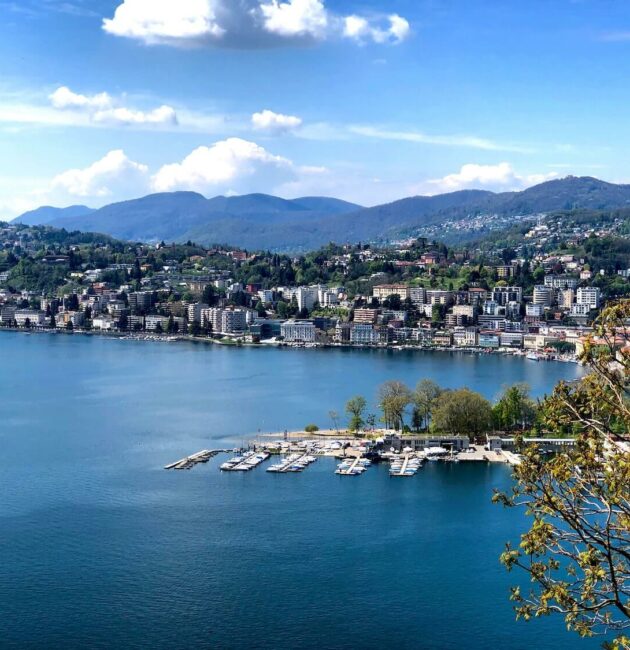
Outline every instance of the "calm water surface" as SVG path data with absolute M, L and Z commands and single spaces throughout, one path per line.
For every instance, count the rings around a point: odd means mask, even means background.
M 269 475 L 260 468 L 244 475 L 219 473 L 221 456 L 188 472 L 165 472 L 161 466 L 195 450 L 237 444 L 257 431 L 299 428 L 310 422 L 330 427 L 326 414 L 357 393 L 373 400 L 379 383 L 398 378 L 412 385 L 427 376 L 450 388 L 466 385 L 494 398 L 504 384 L 525 380 L 538 396 L 548 392 L 557 380 L 577 378 L 582 370 L 571 364 L 538 363 L 520 359 L 435 353 L 237 349 L 201 345 L 129 342 L 77 336 L 1 333 L 0 348 L 0 647 L 321 648 L 387 647 L 441 649 L 588 649 L 600 646 L 567 634 L 558 619 L 515 624 L 507 595 L 512 579 L 496 562 L 504 541 L 519 535 L 522 519 L 489 503 L 493 487 L 509 486 L 509 470 L 502 466 L 429 464 L 410 480 L 390 480 L 386 467 L 373 467 L 361 477 L 335 477 L 333 460 L 321 459 L 301 475 Z

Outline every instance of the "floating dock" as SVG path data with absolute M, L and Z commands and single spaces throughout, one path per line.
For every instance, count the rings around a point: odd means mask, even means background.
M 421 466 L 422 462 L 420 459 L 405 454 L 404 458 L 395 460 L 390 467 L 389 473 L 391 477 L 407 477 L 415 475 Z
M 253 469 L 269 458 L 270 454 L 266 452 L 258 452 L 250 451 L 241 456 L 238 456 L 222 464 L 219 468 L 223 471 L 229 471 L 242 472 L 249 471 Z
M 351 463 L 347 460 L 339 464 L 335 473 L 340 475 L 353 476 L 359 475 L 366 471 L 367 467 L 372 463 L 368 460 L 359 455 Z
M 294 473 L 303 471 L 307 466 L 317 460 L 315 457 L 307 453 L 308 454 L 293 454 L 285 458 L 279 463 L 273 465 L 268 468 L 266 472 L 279 473 Z
M 209 450 L 205 449 L 163 467 L 167 470 L 174 469 L 178 470 L 190 469 L 195 465 L 199 463 L 205 463 L 222 451 L 220 450 Z

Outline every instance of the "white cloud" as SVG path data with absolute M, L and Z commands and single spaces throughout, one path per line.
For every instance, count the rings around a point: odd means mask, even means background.
M 178 124 L 177 114 L 173 108 L 169 106 L 163 105 L 156 109 L 147 112 L 130 109 L 122 107 L 96 112 L 93 117 L 95 122 L 99 122 L 115 124 L 152 124 L 156 125 L 163 124 L 169 124 L 174 125 Z
M 112 17 L 103 19 L 103 30 L 113 35 L 138 40 L 148 45 L 165 45 L 185 47 L 208 45 L 231 47 L 273 47 L 283 44 L 318 42 L 335 37 L 348 38 L 357 42 L 400 43 L 410 34 L 410 26 L 407 20 L 398 15 L 362 17 L 357 15 L 343 16 L 329 10 L 322 0 L 121 0 Z
M 463 147 L 491 151 L 506 151 L 518 153 L 533 153 L 532 149 L 513 144 L 506 144 L 475 136 L 465 135 L 431 135 L 416 131 L 404 131 L 384 129 L 372 126 L 353 125 L 349 127 L 349 131 L 354 134 L 376 139 L 387 140 L 452 147 Z
M 509 162 L 502 162 L 495 165 L 467 164 L 462 166 L 459 172 L 447 175 L 442 178 L 429 180 L 426 184 L 425 190 L 433 194 L 467 189 L 518 190 L 558 177 L 556 172 L 545 174 L 519 175 Z
M 103 29 L 110 34 L 138 39 L 148 44 L 172 44 L 205 39 L 220 39 L 226 31 L 216 23 L 215 3 L 208 0 L 124 0 L 116 9 L 113 18 L 103 20 Z
M 53 107 L 59 109 L 77 109 L 100 110 L 109 109 L 113 103 L 111 97 L 105 92 L 90 96 L 75 93 L 65 86 L 62 86 L 55 90 L 49 97 Z
M 164 105 L 149 111 L 143 111 L 121 106 L 116 106 L 116 101 L 106 92 L 94 95 L 85 95 L 74 92 L 65 86 L 61 86 L 50 95 L 49 99 L 53 107 L 60 110 L 72 110 L 85 113 L 92 122 L 112 125 L 178 125 L 178 118 L 174 108 Z
M 130 160 L 122 150 L 112 150 L 101 159 L 85 168 L 81 169 L 71 169 L 56 176 L 51 182 L 49 194 L 59 200 L 63 197 L 100 198 L 117 198 L 133 196 L 146 187 L 148 176 L 148 166 Z
M 329 20 L 327 11 L 322 0 L 289 0 L 281 2 L 277 0 L 271 0 L 259 6 L 263 17 L 264 30 L 284 37 L 309 36 L 318 40 L 325 37 Z
M 204 146 L 198 147 L 179 163 L 164 165 L 152 179 L 153 188 L 157 191 L 190 190 L 206 193 L 231 191 L 236 193 L 255 191 L 270 191 L 277 183 L 289 180 L 295 175 L 296 169 L 290 160 L 270 153 L 258 144 L 238 138 L 229 138 L 215 143 L 211 147 Z
M 378 25 L 361 16 L 351 15 L 345 17 L 343 32 L 345 36 L 359 42 L 365 42 L 370 40 L 376 43 L 399 43 L 406 39 L 410 32 L 410 26 L 407 20 L 396 14 L 393 14 L 387 17 L 388 26 L 384 27 Z
M 302 123 L 302 119 L 298 117 L 274 112 L 268 109 L 254 113 L 251 118 L 251 122 L 254 129 L 276 133 L 285 133 L 296 129 L 300 127 Z

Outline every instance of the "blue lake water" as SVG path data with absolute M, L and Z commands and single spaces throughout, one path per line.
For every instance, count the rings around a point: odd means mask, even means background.
M 568 634 L 559 618 L 516 624 L 507 595 L 515 577 L 505 573 L 496 560 L 505 540 L 517 538 L 524 519 L 489 503 L 493 487 L 508 487 L 510 472 L 505 466 L 428 464 L 413 479 L 390 480 L 386 467 L 373 467 L 361 477 L 334 476 L 334 460 L 322 459 L 299 475 L 269 475 L 260 468 L 244 475 L 219 473 L 220 456 L 188 472 L 166 472 L 161 466 L 200 449 L 235 445 L 261 431 L 299 428 L 311 421 L 328 428 L 328 410 L 342 410 L 347 397 L 363 393 L 372 403 L 379 383 L 398 378 L 412 385 L 427 376 L 450 388 L 466 385 L 493 398 L 505 383 L 528 382 L 537 396 L 549 391 L 558 379 L 576 379 L 583 370 L 571 364 L 539 363 L 513 358 L 459 354 L 329 350 L 239 349 L 203 345 L 119 341 L 93 337 L 0 333 L 0 645 L 4 647 L 323 648 L 388 647 L 440 649 L 591 649 L 600 645 Z

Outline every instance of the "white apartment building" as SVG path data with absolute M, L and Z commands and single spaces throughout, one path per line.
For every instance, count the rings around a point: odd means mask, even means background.
M 15 311 L 14 318 L 18 327 L 24 327 L 28 324 L 33 327 L 42 326 L 46 324 L 46 317 L 45 312 L 39 310 L 25 309 L 20 309 Z
M 247 326 L 247 311 L 240 309 L 223 310 L 221 317 L 221 327 L 220 332 L 228 334 L 235 334 L 244 332 Z
M 601 291 L 599 287 L 581 287 L 577 289 L 577 305 L 588 305 L 590 309 L 599 309 L 601 298 Z
M 365 323 L 354 323 L 350 333 L 350 341 L 354 344 L 369 345 L 378 343 L 379 339 L 379 335 L 378 330 L 374 328 L 371 324 Z
M 314 323 L 311 321 L 302 321 L 290 320 L 281 324 L 281 336 L 288 342 L 315 342 L 316 331 Z
M 296 292 L 296 299 L 300 310 L 304 309 L 311 310 L 317 301 L 318 297 L 318 288 L 314 287 L 299 287 Z

